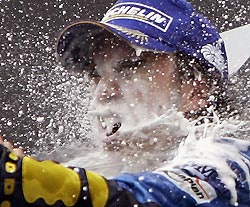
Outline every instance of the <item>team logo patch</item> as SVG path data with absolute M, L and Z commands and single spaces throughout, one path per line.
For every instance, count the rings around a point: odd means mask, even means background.
M 204 58 L 210 63 L 214 66 L 222 73 L 223 73 L 223 71 L 226 67 L 226 62 L 223 56 L 222 50 L 221 49 L 222 41 L 219 40 L 219 41 L 214 44 L 208 44 L 202 47 L 201 52 L 202 53 Z
M 166 32 L 168 28 L 171 23 L 173 18 L 164 13 L 159 10 L 149 6 L 142 4 L 138 3 L 126 2 L 127 3 L 123 3 L 117 4 L 107 11 L 107 12 L 102 20 L 103 23 L 106 23 L 112 20 L 117 19 L 130 19 L 146 23 L 164 32 Z
M 189 176 L 181 171 L 160 171 L 162 172 L 157 172 L 164 176 L 179 188 L 183 191 L 187 193 L 196 200 L 197 204 L 207 203 L 210 202 L 217 197 L 216 193 L 213 187 L 208 183 L 196 177 L 193 177 Z

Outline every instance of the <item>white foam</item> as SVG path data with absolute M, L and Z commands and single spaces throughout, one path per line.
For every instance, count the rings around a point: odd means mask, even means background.
M 230 138 L 230 142 L 225 141 L 221 143 L 221 139 L 219 137 L 226 133 L 230 132 L 232 133 L 238 130 L 243 130 L 240 128 L 246 124 L 239 121 L 228 120 L 228 121 L 209 123 L 208 122 L 202 125 L 189 128 L 189 134 L 186 140 L 180 144 L 176 157 L 168 165 L 167 169 L 174 168 L 183 168 L 183 166 L 191 166 L 193 165 L 208 166 L 216 170 L 220 179 L 225 185 L 231 194 L 231 203 L 233 204 L 237 203 L 237 197 L 236 184 L 235 180 L 237 176 L 228 164 L 229 159 L 230 160 L 235 162 L 243 169 L 246 176 L 246 182 L 250 182 L 250 178 L 249 169 L 250 163 L 247 159 L 243 157 L 241 151 L 245 151 L 249 145 L 249 142 L 242 140 Z

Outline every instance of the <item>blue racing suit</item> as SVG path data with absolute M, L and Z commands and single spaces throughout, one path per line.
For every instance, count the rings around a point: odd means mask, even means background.
M 218 139 L 217 142 L 230 146 L 231 152 L 236 156 L 226 157 L 226 167 L 230 168 L 229 176 L 225 180 L 221 174 L 225 166 L 222 162 L 220 165 L 221 158 L 229 155 L 222 150 L 216 152 L 218 155 L 218 162 L 214 166 L 208 161 L 209 164 L 202 164 L 199 153 L 193 152 L 193 162 L 191 158 L 185 163 L 185 156 L 178 165 L 174 161 L 168 166 L 152 172 L 144 172 L 136 174 L 122 174 L 112 179 L 107 179 L 100 175 L 82 168 L 70 167 L 65 167 L 55 162 L 47 160 L 39 161 L 29 157 L 19 158 L 1 145 L 0 152 L 1 157 L 0 164 L 0 207 L 42 207 L 51 206 L 62 207 L 66 206 L 83 207 L 174 207 L 231 207 L 235 206 L 242 207 L 250 207 L 250 201 L 249 179 L 250 161 L 250 142 L 232 139 Z M 235 160 L 230 158 L 235 157 Z

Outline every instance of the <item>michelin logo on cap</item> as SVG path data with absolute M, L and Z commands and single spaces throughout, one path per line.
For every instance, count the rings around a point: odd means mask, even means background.
M 173 18 L 164 13 L 157 9 L 144 4 L 129 2 L 125 2 L 127 3 L 122 3 L 114 5 L 111 9 L 109 9 L 102 20 L 103 23 L 106 23 L 112 20 L 119 19 L 130 19 L 146 23 L 164 32 L 166 32 L 173 19 Z

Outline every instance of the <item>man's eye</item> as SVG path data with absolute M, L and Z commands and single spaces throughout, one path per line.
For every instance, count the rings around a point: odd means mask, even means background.
M 101 76 L 99 74 L 97 70 L 95 65 L 93 63 L 91 64 L 90 64 L 84 68 L 83 72 L 87 75 L 88 75 L 88 76 L 90 79 L 95 81 L 95 82 L 100 79 Z
M 135 58 L 131 59 L 126 59 L 122 61 L 118 62 L 118 63 L 115 68 L 114 68 L 116 72 L 119 72 L 124 71 L 125 73 L 125 70 L 131 70 L 139 68 L 137 67 L 142 67 L 145 63 L 146 62 L 142 59 L 138 58 Z
M 89 69 L 88 73 L 89 72 L 88 74 L 90 78 L 100 78 L 100 75 L 99 75 L 97 70 L 96 67 L 92 67 L 94 68 Z

